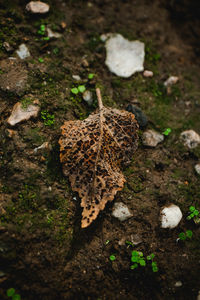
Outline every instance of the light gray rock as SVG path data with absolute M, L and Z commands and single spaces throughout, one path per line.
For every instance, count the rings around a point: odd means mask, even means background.
M 48 143 L 50 142 L 44 142 L 43 144 L 38 147 L 34 148 L 33 152 L 35 153 L 33 154 L 37 154 L 37 153 L 42 151 L 43 150 L 51 150 L 52 148 L 50 144 Z
M 142 138 L 143 143 L 145 146 L 154 147 L 155 147 L 164 140 L 164 136 L 161 134 L 153 130 L 148 130 L 144 132 Z
M 112 216 L 120 220 L 120 221 L 124 221 L 133 216 L 130 212 L 128 208 L 124 203 L 120 202 L 118 202 L 114 203 L 114 204 L 112 212 Z
M 183 142 L 184 146 L 187 146 L 188 148 L 192 149 L 196 147 L 200 144 L 200 138 L 199 134 L 198 134 L 193 130 L 185 130 L 187 131 L 182 132 L 180 136 L 181 141 Z
M 131 237 L 131 241 L 134 245 L 138 245 L 138 244 L 142 243 L 142 239 L 140 235 L 136 234 L 132 234 Z
M 182 213 L 180 209 L 177 205 L 172 204 L 168 206 L 163 208 L 161 212 L 161 228 L 170 228 L 170 229 L 174 228 L 178 225 L 182 218 Z
M 197 300 L 200 300 L 200 291 L 199 291 L 197 296 Z
M 18 47 L 20 48 L 16 51 L 18 56 L 19 56 L 20 59 L 25 59 L 29 57 L 30 57 L 30 53 L 29 50 L 25 44 L 22 44 Z
M 196 164 L 195 167 L 194 167 L 197 174 L 200 175 L 200 164 Z
M 177 287 L 181 287 L 183 285 L 181 281 L 177 281 L 174 286 Z
M 149 77 L 153 77 L 153 75 L 154 75 L 152 71 L 146 70 L 143 72 L 143 76 L 147 78 Z
M 29 105 L 25 108 L 23 108 L 22 104 L 19 102 L 17 102 L 14 106 L 11 114 L 7 121 L 9 125 L 14 126 L 20 122 L 25 121 L 23 120 L 28 120 L 32 117 L 37 117 L 38 114 L 40 109 L 39 104 L 38 106 L 39 102 L 36 100 L 33 102 L 34 103 Z
M 47 34 L 49 38 L 60 38 L 62 35 L 61 34 L 57 32 L 53 32 L 48 26 L 47 29 Z
M 13 50 L 13 49 L 8 42 L 4 41 L 6 42 L 3 42 L 3 46 L 7 52 L 9 52 Z
M 81 77 L 78 75 L 72 75 L 72 78 L 77 81 L 81 81 Z
M 91 91 L 87 90 L 83 93 L 83 97 L 84 101 L 86 101 L 88 105 L 92 105 L 93 101 L 93 96 Z
M 122 77 L 127 78 L 134 74 L 135 72 L 139 72 L 144 70 L 143 66 L 145 53 L 144 50 L 144 43 L 137 41 L 130 41 L 126 39 L 120 34 L 112 34 L 106 41 L 106 60 L 105 62 L 110 71 L 118 76 Z
M 177 76 L 170 76 L 164 83 L 165 86 L 168 87 L 173 85 L 177 83 L 179 79 Z
M 49 5 L 43 2 L 39 1 L 33 1 L 29 2 L 26 6 L 26 10 L 32 13 L 34 13 L 43 14 L 48 12 L 50 7 L 49 6 Z

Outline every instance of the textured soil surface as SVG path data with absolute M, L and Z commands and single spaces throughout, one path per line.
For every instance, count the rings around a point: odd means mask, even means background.
M 200 73 L 199 54 L 200 26 L 199 21 L 200 11 L 198 1 L 166 1 L 128 0 L 60 1 L 47 1 L 50 5 L 49 13 L 42 15 L 32 15 L 25 10 L 26 1 L 0 1 L 0 178 L 0 299 L 9 299 L 6 295 L 7 289 L 12 288 L 25 300 L 88 299 L 131 299 L 135 300 L 156 299 L 196 299 L 200 288 L 200 227 L 191 220 L 186 220 L 191 204 L 200 210 L 200 177 L 195 171 L 194 167 L 200 160 L 200 146 L 190 150 L 183 145 L 179 138 L 181 131 L 192 129 L 200 134 Z M 171 133 L 155 148 L 144 147 L 141 137 L 144 130 L 140 130 L 140 141 L 130 166 L 123 171 L 127 181 L 124 188 L 87 229 L 80 228 L 81 216 L 80 200 L 77 194 L 72 192 L 68 179 L 64 177 L 59 159 L 59 148 L 60 126 L 67 120 L 83 119 L 96 109 L 97 103 L 95 92 L 96 86 L 100 87 L 105 105 L 125 110 L 129 103 L 136 103 L 149 119 L 147 129 L 153 129 L 161 133 L 167 128 L 171 128 Z M 127 79 L 120 78 L 111 73 L 105 65 L 105 47 L 99 35 L 110 32 L 119 33 L 129 40 L 137 39 L 145 43 L 145 69 L 152 70 L 155 76 L 146 79 L 140 72 Z M 22 122 L 12 127 L 7 122 L 15 102 L 21 102 L 26 108 L 34 99 L 40 102 L 40 112 L 37 118 Z M 183 213 L 183 217 L 179 225 L 172 230 L 160 228 L 160 211 L 162 207 L 171 203 L 178 205 Z M 131 254 L 132 250 L 142 251 L 145 257 L 154 252 L 159 271 L 153 274 L 150 263 L 131 271 Z M 126 203 L 133 216 L 123 223 L 111 216 L 114 201 Z M 81 84 L 91 91 L 95 99 L 92 106 L 88 106 L 80 94 L 76 95 L 71 93 L 71 89 Z M 22 43 L 26 44 L 31 54 L 29 58 L 21 61 L 15 52 Z M 168 92 L 162 83 L 171 75 L 179 77 L 179 81 Z M 179 233 L 192 229 L 193 237 L 184 241 L 177 241 Z M 47 39 L 46 26 L 61 34 L 60 38 Z M 48 145 L 45 149 L 33 150 L 48 141 Z M 77 81 L 71 75 L 79 75 L 82 81 Z M 110 255 L 115 255 L 116 259 L 111 262 Z M 93 79 L 87 79 L 90 73 L 94 74 Z M 140 240 L 139 244 L 134 243 L 136 239 Z M 17 60 L 9 60 L 13 56 Z

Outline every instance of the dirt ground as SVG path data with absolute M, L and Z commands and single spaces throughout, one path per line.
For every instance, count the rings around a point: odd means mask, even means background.
M 21 298 L 29 300 L 82 299 L 130 299 L 136 300 L 163 299 L 196 300 L 200 287 L 200 226 L 186 219 L 191 204 L 200 210 L 200 177 L 193 168 L 200 160 L 200 145 L 192 150 L 183 146 L 179 138 L 181 132 L 190 128 L 200 134 L 200 68 L 199 59 L 200 23 L 199 19 L 200 11 L 198 1 L 149 1 L 141 0 L 47 1 L 50 5 L 50 11 L 45 15 L 32 15 L 25 10 L 26 1 L 6 1 L 0 0 L 0 164 L 0 291 L 1 299 L 9 299 L 6 295 L 7 289 L 14 288 Z M 140 141 L 130 166 L 123 171 L 127 180 L 124 188 L 87 229 L 80 228 L 81 215 L 80 200 L 76 194 L 72 192 L 68 179 L 64 177 L 59 159 L 59 150 L 58 141 L 61 133 L 60 127 L 65 120 L 84 119 L 96 108 L 96 99 L 91 107 L 78 95 L 73 95 L 70 90 L 82 83 L 95 95 L 95 86 L 101 87 L 104 105 L 124 109 L 131 103 L 136 103 L 148 117 L 148 127 L 162 133 L 167 127 L 173 130 L 157 148 L 147 148 L 141 143 L 142 130 L 140 130 Z M 99 36 L 107 32 L 119 33 L 130 40 L 137 39 L 145 43 L 145 69 L 152 70 L 155 75 L 151 78 L 144 78 L 140 72 L 127 79 L 120 78 L 109 72 L 105 64 L 105 47 Z M 26 106 L 33 99 L 39 100 L 41 108 L 39 116 L 12 127 L 6 122 L 15 103 L 19 101 Z M 160 211 L 162 207 L 171 203 L 178 205 L 183 213 L 183 218 L 176 228 L 169 230 L 160 228 Z M 154 252 L 159 271 L 153 274 L 150 264 L 131 271 L 131 254 L 132 250 L 141 251 L 146 256 Z M 111 216 L 113 204 L 120 201 L 127 205 L 133 216 L 123 223 Z M 28 59 L 20 60 L 17 56 L 16 51 L 21 43 L 26 43 L 31 55 Z M 171 94 L 167 93 L 163 83 L 171 75 L 180 77 L 178 83 L 172 87 Z M 45 39 L 47 24 L 53 31 L 61 33 L 61 38 Z M 179 233 L 192 229 L 193 237 L 185 241 L 177 241 Z M 49 146 L 35 153 L 33 149 L 48 141 Z M 71 75 L 80 75 L 81 81 L 77 81 Z M 18 59 L 12 62 L 7 58 L 12 56 Z M 95 74 L 92 79 L 87 79 L 90 73 Z M 115 255 L 116 259 L 111 262 L 110 255 Z M 140 243 L 134 245 L 135 239 L 139 239 Z M 10 48 L 5 48 L 5 42 L 9 43 Z

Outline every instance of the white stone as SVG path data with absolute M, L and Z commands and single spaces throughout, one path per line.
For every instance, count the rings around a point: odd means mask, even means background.
M 171 205 L 162 209 L 161 214 L 161 228 L 170 228 L 170 229 L 174 228 L 178 225 L 182 218 L 182 213 L 179 207 L 173 204 L 171 204 Z
M 112 212 L 112 216 L 120 220 L 120 221 L 124 221 L 133 216 L 130 212 L 128 208 L 124 203 L 120 202 L 118 202 L 114 203 L 114 204 Z
M 181 287 L 182 286 L 182 282 L 181 281 L 177 281 L 174 286 L 177 287 Z
M 200 300 L 200 291 L 199 291 L 197 296 L 197 300 Z
M 144 43 L 137 41 L 130 41 L 126 39 L 120 34 L 114 34 L 110 38 L 106 40 L 106 60 L 105 62 L 111 72 L 121 77 L 127 78 L 134 74 L 135 72 L 139 72 L 144 70 L 143 66 L 145 53 L 144 50 Z
M 196 164 L 194 168 L 195 168 L 196 173 L 200 175 L 200 164 Z
M 91 105 L 93 102 L 93 96 L 91 91 L 87 90 L 83 93 L 83 97 L 84 101 L 86 101 L 88 105 Z
M 164 83 L 165 86 L 168 87 L 173 85 L 177 83 L 179 79 L 177 76 L 170 76 Z
M 39 150 L 46 149 L 50 149 L 51 148 L 49 144 L 49 142 L 44 142 L 43 144 L 38 147 L 37 147 L 32 151 L 36 154 Z
M 77 81 L 80 81 L 81 79 L 82 78 L 78 75 L 72 75 L 72 78 Z
M 18 47 L 20 48 L 16 51 L 20 59 L 25 59 L 29 57 L 30 57 L 30 53 L 29 50 L 25 44 L 22 44 Z
M 54 32 L 48 27 L 47 28 L 47 34 L 49 38 L 60 38 L 62 35 L 60 33 Z
M 181 141 L 183 142 L 184 146 L 186 146 L 191 149 L 192 149 L 198 146 L 199 143 L 200 145 L 200 138 L 199 134 L 198 134 L 193 130 L 187 130 L 183 132 L 182 132 L 180 136 Z
M 32 117 L 37 117 L 37 116 L 39 112 L 40 108 L 37 104 L 33 104 L 35 103 L 29 105 L 25 108 L 23 108 L 22 104 L 19 102 L 17 102 L 14 106 L 11 114 L 7 121 L 9 125 L 13 126 L 22 121 L 30 119 Z
M 143 76 L 148 78 L 149 77 L 153 77 L 153 75 L 154 75 L 152 71 L 146 70 L 143 72 Z
M 148 130 L 144 132 L 142 138 L 143 144 L 146 146 L 152 147 L 156 147 L 158 144 L 159 143 L 163 141 L 164 139 L 164 135 L 161 134 L 153 130 Z
M 26 6 L 26 10 L 31 12 L 34 13 L 39 13 L 43 14 L 48 12 L 50 7 L 49 6 L 49 5 L 43 2 L 39 1 L 33 1 L 29 2 Z

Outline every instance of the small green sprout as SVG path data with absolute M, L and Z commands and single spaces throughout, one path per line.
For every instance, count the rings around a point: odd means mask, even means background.
M 187 239 L 187 238 L 191 239 L 193 235 L 193 232 L 190 230 L 186 230 L 185 234 L 184 232 L 181 232 L 179 235 L 179 239 L 183 241 Z
M 200 214 L 199 210 L 197 210 L 194 206 L 190 206 L 189 209 L 190 213 L 187 218 L 187 220 L 192 220 L 190 219 L 197 218 L 198 219 Z
M 41 111 L 41 119 L 44 120 L 44 125 L 47 126 L 52 126 L 54 124 L 55 120 L 55 119 L 54 115 L 49 113 L 48 111 L 44 110 L 45 111 Z
M 154 272 L 158 272 L 157 262 L 152 262 L 152 271 Z
M 59 48 L 57 47 L 53 49 L 53 54 L 58 55 L 59 51 Z
M 44 35 L 45 34 L 45 30 L 46 28 L 44 24 L 40 25 L 40 29 L 36 32 L 40 35 Z
M 42 58 L 38 58 L 38 61 L 41 63 L 45 62 L 44 61 L 44 59 Z
M 48 36 L 47 37 L 43 37 L 42 40 L 47 41 L 51 40 L 50 39 Z
M 72 93 L 76 95 L 76 94 L 80 93 L 79 92 L 78 88 L 74 87 L 76 88 L 72 88 L 71 91 Z
M 13 288 L 11 288 L 7 290 L 7 296 L 12 298 L 12 300 L 21 300 L 21 296 L 20 295 L 15 293 L 15 289 Z
M 135 269 L 139 267 L 139 265 L 143 267 L 146 266 L 146 260 L 149 261 L 151 261 L 152 270 L 153 272 L 157 272 L 158 270 L 157 263 L 153 261 L 153 260 L 155 256 L 155 254 L 153 254 L 153 253 L 147 256 L 145 260 L 145 256 L 144 258 L 143 253 L 138 251 L 132 251 L 131 261 L 135 264 L 131 265 L 130 269 Z
M 93 79 L 93 78 L 95 74 L 91 73 L 88 75 L 88 79 Z
M 83 85 L 82 85 L 78 86 L 78 88 L 79 92 L 84 93 L 84 92 L 86 89 L 87 88 Z
M 172 131 L 171 128 L 167 128 L 164 132 L 163 130 L 163 135 L 168 136 L 171 132 Z
M 150 254 L 148 257 L 147 255 L 147 260 L 153 260 L 153 259 L 155 256 L 155 254 L 154 253 Z
M 129 246 L 127 247 L 131 246 L 135 246 L 134 245 L 131 241 L 126 240 L 128 241 L 125 241 L 125 243 Z
M 76 95 L 80 92 L 81 93 L 83 93 L 86 89 L 87 88 L 83 85 L 79 85 L 78 87 L 75 87 L 71 89 L 71 92 Z
M 111 254 L 109 258 L 110 260 L 111 261 L 115 261 L 116 259 L 116 257 L 113 253 L 112 256 Z
M 110 242 L 110 240 L 106 240 L 105 245 L 108 245 Z

